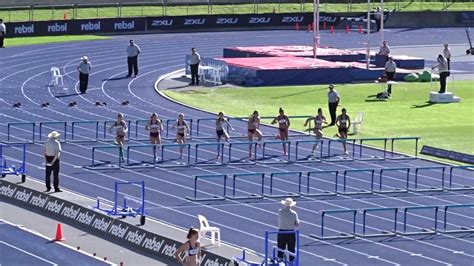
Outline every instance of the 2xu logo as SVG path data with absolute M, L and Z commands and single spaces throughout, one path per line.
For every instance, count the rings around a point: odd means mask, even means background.
M 304 19 L 304 17 L 302 16 L 297 16 L 289 17 L 291 16 L 287 16 L 282 18 L 282 23 L 299 23 L 303 21 Z
M 216 23 L 217 24 L 221 25 L 226 24 L 237 24 L 238 22 L 238 18 L 217 18 Z
M 206 20 L 207 19 L 203 18 L 201 19 L 185 19 L 184 25 L 201 25 L 205 24 Z
M 153 27 L 168 26 L 172 26 L 174 22 L 174 20 L 162 19 L 164 20 L 153 20 L 152 25 Z
M 250 17 L 249 23 L 252 24 L 266 24 L 270 22 L 271 21 L 271 17 L 252 17 L 251 19 Z

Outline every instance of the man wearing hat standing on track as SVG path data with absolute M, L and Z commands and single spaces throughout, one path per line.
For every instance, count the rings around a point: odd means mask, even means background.
M 91 69 L 91 64 L 89 61 L 87 56 L 83 56 L 81 59 L 81 63 L 79 64 L 77 68 L 79 72 L 79 79 L 80 83 L 79 87 L 80 91 L 81 94 L 85 94 L 87 90 L 89 80 L 89 76 Z
M 127 77 L 131 77 L 133 73 L 136 76 L 134 77 L 138 76 L 138 56 L 141 52 L 140 48 L 139 46 L 135 44 L 133 40 L 130 40 L 130 44 L 127 48 L 127 53 L 128 73 Z
M 46 169 L 45 181 L 46 187 L 46 192 L 49 192 L 51 189 L 51 183 L 50 178 L 52 172 L 53 174 L 53 185 L 56 192 L 61 192 L 59 185 L 60 158 L 60 155 L 62 150 L 61 145 L 58 139 L 59 139 L 60 135 L 56 130 L 48 134 L 48 139 L 44 145 L 44 154 Z
M 198 76 L 199 69 L 199 65 L 201 62 L 201 58 L 199 53 L 197 53 L 195 48 L 192 48 L 191 51 L 190 60 L 189 64 L 190 64 L 191 73 L 191 77 L 192 81 L 191 81 L 190 85 L 199 85 L 199 74 Z
M 4 40 L 6 33 L 6 27 L 3 21 L 3 19 L 0 19 L 0 48 L 4 48 Z
M 281 202 L 284 206 L 278 213 L 278 226 L 281 233 L 278 234 L 277 243 L 278 249 L 283 250 L 287 250 L 292 253 L 295 253 L 296 247 L 296 235 L 293 233 L 289 233 L 285 234 L 284 232 L 296 230 L 300 224 L 297 213 L 292 209 L 297 203 L 291 198 L 287 198 Z M 283 259 L 284 253 L 278 250 L 278 258 Z M 292 261 L 294 260 L 294 256 L 290 256 L 289 260 Z
M 329 126 L 334 126 L 336 121 L 337 111 L 337 107 L 339 103 L 340 99 L 340 97 L 337 91 L 334 89 L 334 85 L 332 84 L 329 85 L 328 98 L 328 106 L 331 119 L 331 124 L 330 122 Z

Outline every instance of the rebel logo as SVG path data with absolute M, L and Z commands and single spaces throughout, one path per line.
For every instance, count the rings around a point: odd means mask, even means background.
M 303 21 L 304 19 L 304 17 L 302 16 L 286 16 L 282 18 L 282 23 L 299 23 Z
M 125 235 L 128 230 L 129 227 L 128 226 L 123 228 L 122 227 L 120 222 L 118 225 L 112 225 L 110 229 L 109 228 L 109 233 L 114 236 L 121 238 L 124 238 Z
M 8 186 L 2 186 L 1 189 L 0 194 L 9 198 L 12 198 L 14 194 L 17 190 L 17 188 L 16 187 L 12 188 L 9 184 Z
M 250 17 L 249 23 L 252 24 L 266 24 L 270 22 L 271 21 L 271 17 L 252 17 L 251 19 Z
M 203 18 L 201 19 L 185 19 L 184 25 L 201 25 L 205 24 L 206 20 L 207 19 Z
M 143 247 L 154 252 L 158 252 L 160 250 L 164 243 L 164 240 L 158 241 L 157 242 L 156 237 L 153 237 L 153 239 L 147 238 L 146 237 L 142 244 Z
M 25 190 L 21 191 L 18 191 L 15 196 L 14 198 L 18 200 L 26 203 L 27 202 L 28 202 L 31 197 L 33 193 L 34 192 L 29 192 L 29 193 Z
M 105 232 L 106 232 L 110 225 L 112 221 L 113 220 L 109 220 L 108 222 L 103 218 L 101 219 L 95 219 L 93 223 L 92 222 L 92 227 L 100 231 Z
M 168 26 L 172 26 L 174 22 L 174 20 L 170 19 L 171 20 L 165 19 L 161 19 L 163 20 L 153 20 L 152 25 L 154 27 Z
M 216 23 L 217 24 L 221 25 L 228 24 L 237 24 L 238 22 L 238 18 L 217 18 Z
M 63 32 L 67 32 L 68 30 L 68 23 L 61 24 L 57 23 L 50 25 L 47 27 L 47 31 L 50 33 Z
M 68 218 L 72 219 L 76 219 L 76 218 L 79 213 L 81 209 L 81 208 L 74 209 L 74 206 L 69 206 L 71 207 L 66 207 L 62 210 L 61 215 Z
M 29 203 L 34 206 L 36 207 L 43 208 L 46 204 L 49 198 L 49 197 L 46 196 L 42 197 L 41 193 L 40 195 L 34 196 L 31 199 Z
M 20 26 L 14 27 L 14 33 L 17 34 L 31 34 L 35 33 L 35 29 L 34 24 L 25 25 L 23 24 Z
M 118 23 L 114 23 L 114 29 L 117 30 L 134 30 L 135 28 L 135 21 L 128 22 L 124 21 L 122 21 Z
M 84 31 L 100 31 L 101 29 L 101 23 L 100 21 L 94 22 L 89 21 L 88 23 L 82 24 L 81 25 L 81 30 Z
M 146 233 L 140 234 L 138 230 L 134 231 L 136 232 L 128 232 L 125 239 L 130 242 L 131 242 L 136 245 L 140 245 L 145 237 Z
M 79 213 L 76 219 L 76 221 L 83 224 L 90 225 L 92 222 L 95 216 L 95 214 L 89 215 L 89 213 L 87 210 L 84 214 L 84 212 Z
M 59 204 L 57 200 L 53 201 L 55 202 L 48 202 L 45 208 L 47 210 L 54 213 L 59 214 L 64 204 L 64 202 L 60 203 Z

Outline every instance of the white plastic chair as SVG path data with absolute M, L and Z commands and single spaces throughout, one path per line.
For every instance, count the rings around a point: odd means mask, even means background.
M 211 234 L 211 242 L 214 246 L 215 245 L 217 241 L 217 246 L 220 247 L 221 245 L 221 240 L 220 228 L 214 227 L 209 226 L 209 224 L 207 218 L 202 215 L 198 215 L 198 217 L 200 225 L 200 230 L 201 236 L 205 236 L 206 234 L 210 232 Z
M 59 81 L 61 81 L 61 86 L 65 85 L 64 84 L 63 81 L 63 77 L 61 73 L 59 68 L 55 67 L 52 67 L 51 70 L 51 74 L 52 76 L 50 84 L 56 86 L 60 85 L 59 84 Z
M 203 65 L 200 65 L 199 69 L 198 67 L 198 72 L 199 80 L 204 84 L 206 81 L 206 73 L 205 68 L 204 70 L 201 66 Z
M 214 84 L 215 85 L 220 85 L 222 84 L 221 77 L 221 73 L 220 69 L 216 67 L 217 68 L 212 69 L 210 75 L 210 83 Z
M 362 127 L 364 117 L 365 113 L 363 112 L 359 112 L 356 117 L 352 123 L 353 134 L 357 134 Z

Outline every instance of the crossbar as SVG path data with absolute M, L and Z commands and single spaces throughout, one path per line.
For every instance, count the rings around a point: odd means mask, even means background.
M 46 122 L 41 122 L 39 123 L 38 140 L 41 141 L 43 140 L 42 136 L 43 126 L 54 125 L 62 125 L 63 131 L 65 133 L 61 134 L 63 135 L 63 140 L 67 140 L 67 125 L 68 123 L 64 121 L 48 121 Z
M 225 200 L 226 198 L 227 182 L 227 175 L 225 174 L 210 174 L 208 175 L 198 175 L 194 176 L 194 182 L 193 197 L 186 196 L 186 199 L 193 201 L 206 201 L 221 200 Z M 198 180 L 201 179 L 222 179 L 224 180 L 223 191 L 223 195 L 221 196 L 217 195 L 213 195 L 213 197 L 198 197 Z
M 74 121 L 72 122 L 71 123 L 71 137 L 70 142 L 79 142 L 94 141 L 98 141 L 99 139 L 99 121 Z M 95 138 L 88 140 L 79 140 L 74 136 L 76 136 L 75 131 L 76 133 L 76 126 L 79 125 L 83 125 L 86 124 L 91 124 L 95 125 Z
M 337 239 L 342 239 L 355 238 L 356 236 L 356 220 L 357 210 L 353 209 L 348 209 L 350 210 L 330 210 L 322 211 L 321 214 L 321 228 L 320 235 L 312 234 L 309 236 L 318 239 L 324 240 Z M 352 230 L 350 234 L 343 234 L 336 236 L 325 236 L 324 234 L 325 222 L 325 218 L 327 214 L 338 214 L 341 213 L 348 213 L 352 214 Z
M 35 137 L 36 123 L 34 122 L 13 122 L 7 124 L 7 143 L 12 144 L 35 143 Z M 11 141 L 11 127 L 19 126 L 23 126 L 21 125 L 31 125 L 32 127 L 31 135 L 32 133 L 32 139 L 31 140 L 21 141 Z
M 326 170 L 324 171 L 313 171 L 307 172 L 307 177 L 306 175 L 307 180 L 306 185 L 306 192 L 302 192 L 300 193 L 301 195 L 310 197 L 313 196 L 330 196 L 337 195 L 337 183 L 339 172 L 340 171 L 334 170 Z M 311 187 L 310 183 L 311 179 L 315 179 L 317 178 L 312 178 L 313 175 L 321 175 L 321 174 L 325 175 L 326 174 L 331 175 L 335 174 L 334 187 L 334 191 L 326 191 L 319 193 L 310 193 L 310 189 Z
M 399 208 L 374 208 L 370 209 L 364 209 L 363 212 L 362 230 L 362 234 L 361 234 L 357 236 L 366 237 L 372 237 L 389 236 L 393 236 L 397 234 L 398 209 Z M 390 211 L 394 213 L 394 219 L 390 221 L 394 222 L 393 223 L 393 227 L 391 232 L 387 231 L 382 231 L 381 233 L 377 233 L 367 234 L 366 231 L 367 224 L 367 220 L 366 218 L 369 213 L 378 212 L 388 212 L 386 211 Z
M 133 169 L 140 168 L 154 168 L 156 164 L 157 158 L 156 152 L 157 150 L 157 145 L 153 144 L 139 144 L 137 145 L 128 145 L 127 147 L 126 156 L 127 156 L 125 168 Z M 146 162 L 142 161 L 137 164 L 131 163 L 131 157 L 130 152 L 135 149 L 139 149 L 140 148 L 151 148 L 153 153 L 153 161 L 151 162 Z
M 411 159 L 409 158 L 414 159 L 418 158 L 418 146 L 420 137 L 399 137 L 395 138 L 392 138 L 391 141 L 390 155 L 391 155 L 390 159 L 392 160 L 396 160 Z M 410 157 L 402 156 L 394 157 L 395 153 L 394 150 L 396 141 L 400 141 L 403 140 L 415 140 L 415 148 L 414 157 Z
M 410 168 L 405 168 L 401 167 L 403 168 L 383 168 L 380 170 L 379 179 L 379 191 L 378 189 L 377 193 L 384 193 L 403 192 L 408 192 L 409 190 L 409 182 L 410 172 Z M 382 175 L 386 172 L 390 172 L 392 171 L 402 171 L 406 172 L 405 184 L 405 188 L 395 188 L 391 190 L 384 190 L 382 189 L 383 185 L 384 176 Z
M 302 173 L 303 172 L 294 171 L 290 171 L 292 172 L 276 172 L 270 173 L 270 179 L 269 194 L 265 194 L 266 197 L 273 198 L 282 198 L 290 196 L 293 197 L 299 197 L 301 194 Z M 297 193 L 293 193 L 289 192 L 288 194 L 273 194 L 273 178 L 277 176 L 281 176 L 283 175 L 297 175 L 298 177 L 298 191 Z
M 368 194 L 370 194 L 374 192 L 374 185 L 375 169 L 347 169 L 349 170 L 344 170 L 343 175 L 343 191 L 339 193 L 346 195 Z M 370 180 L 371 187 L 370 191 L 363 190 L 354 192 L 347 192 L 346 190 L 347 176 L 348 173 L 356 173 L 358 172 L 369 172 L 371 176 L 371 182 Z
M 94 170 L 99 170 L 112 169 L 121 168 L 122 164 L 119 151 L 120 147 L 118 146 L 113 146 L 110 145 L 106 146 L 96 146 L 92 147 L 92 155 L 91 162 L 92 162 L 90 166 L 84 166 L 84 168 Z M 118 165 L 108 164 L 103 165 L 105 166 L 98 166 L 97 167 L 95 158 L 96 154 L 96 151 L 104 150 L 108 150 L 110 149 L 115 149 L 119 152 L 117 156 L 118 158 Z
M 260 199 L 264 197 L 264 192 L 265 182 L 264 184 L 265 177 L 265 173 L 238 173 L 233 175 L 231 195 L 227 195 L 227 198 L 234 199 Z M 253 176 L 260 177 L 260 182 L 261 186 L 260 191 L 260 195 L 253 194 L 248 196 L 236 196 L 236 185 L 237 179 L 239 179 L 245 177 L 250 177 L 248 176 Z

